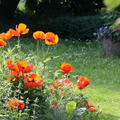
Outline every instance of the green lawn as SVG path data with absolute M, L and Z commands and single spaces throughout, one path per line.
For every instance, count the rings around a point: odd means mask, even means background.
M 119 69 L 120 63 L 120 59 L 118 58 L 110 58 L 106 57 L 103 55 L 103 51 L 101 49 L 101 45 L 98 43 L 85 43 L 69 40 L 65 42 L 64 43 L 64 39 L 62 43 L 62 41 L 57 45 L 53 47 L 53 50 L 51 50 L 51 55 L 55 56 L 60 55 L 60 58 L 53 60 L 53 63 L 49 65 L 51 69 L 58 69 L 59 65 L 64 62 L 68 62 L 72 64 L 74 68 L 74 72 L 71 74 L 76 75 L 82 75 L 86 76 L 90 79 L 91 83 L 91 85 L 87 88 L 83 90 L 84 93 L 88 96 L 89 96 L 90 101 L 95 104 L 96 107 L 99 106 L 99 110 L 101 110 L 103 114 L 103 118 L 102 116 L 101 120 L 120 120 L 120 74 L 120 67 Z M 76 82 L 76 80 L 77 79 L 73 78 L 73 81 Z
M 78 80 L 76 78 L 81 75 L 83 75 L 89 78 L 91 82 L 91 85 L 90 85 L 82 91 L 85 95 L 89 97 L 90 102 L 94 104 L 102 113 L 100 120 L 120 120 L 120 67 L 119 69 L 120 63 L 120 58 L 113 58 L 105 57 L 102 50 L 101 51 L 101 47 L 100 43 L 88 42 L 80 42 L 69 40 L 61 40 L 59 44 L 54 46 L 50 46 L 50 51 L 49 55 L 52 56 L 58 56 L 60 57 L 52 61 L 47 63 L 48 66 L 47 71 L 54 71 L 59 68 L 60 64 L 67 62 L 73 65 L 74 71 L 71 75 L 71 81 L 77 82 L 76 81 Z M 26 40 L 25 39 L 25 43 L 22 46 L 22 51 L 18 51 L 22 54 L 21 59 L 25 59 L 27 55 L 27 60 L 33 53 L 34 55 L 36 54 L 35 49 L 36 51 L 36 41 L 30 42 Z M 43 48 L 45 51 L 48 47 L 44 45 L 42 49 L 40 46 L 39 52 L 39 56 L 37 56 L 41 61 L 42 59 L 42 52 Z M 43 78 L 46 80 L 47 76 Z M 23 43 L 24 40 L 20 42 Z M 29 53 L 29 57 L 28 56 Z

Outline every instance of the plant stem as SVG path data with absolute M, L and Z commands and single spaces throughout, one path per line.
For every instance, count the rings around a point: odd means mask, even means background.
M 41 41 L 37 40 L 37 56 L 38 58 L 39 49 L 39 45 L 40 43 L 39 42 Z

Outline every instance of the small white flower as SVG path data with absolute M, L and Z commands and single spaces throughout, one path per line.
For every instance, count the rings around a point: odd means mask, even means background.
M 75 114 L 79 116 L 81 116 L 84 112 L 85 114 L 86 108 L 78 108 L 80 109 L 75 110 Z

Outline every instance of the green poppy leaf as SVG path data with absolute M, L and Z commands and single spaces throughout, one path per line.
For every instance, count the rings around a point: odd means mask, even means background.
M 108 11 L 110 11 L 114 9 L 120 5 L 120 0 L 104 0 L 104 4 L 106 5 Z
M 76 102 L 72 101 L 71 100 L 68 104 L 67 102 L 66 108 L 66 112 L 70 115 L 72 115 L 74 111 L 76 108 Z

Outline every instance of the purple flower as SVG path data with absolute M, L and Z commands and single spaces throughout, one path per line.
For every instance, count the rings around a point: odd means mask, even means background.
M 104 30 L 104 27 L 100 27 L 98 30 L 98 32 L 100 32 Z
M 110 30 L 108 29 L 104 31 L 104 34 L 106 34 L 110 32 Z

